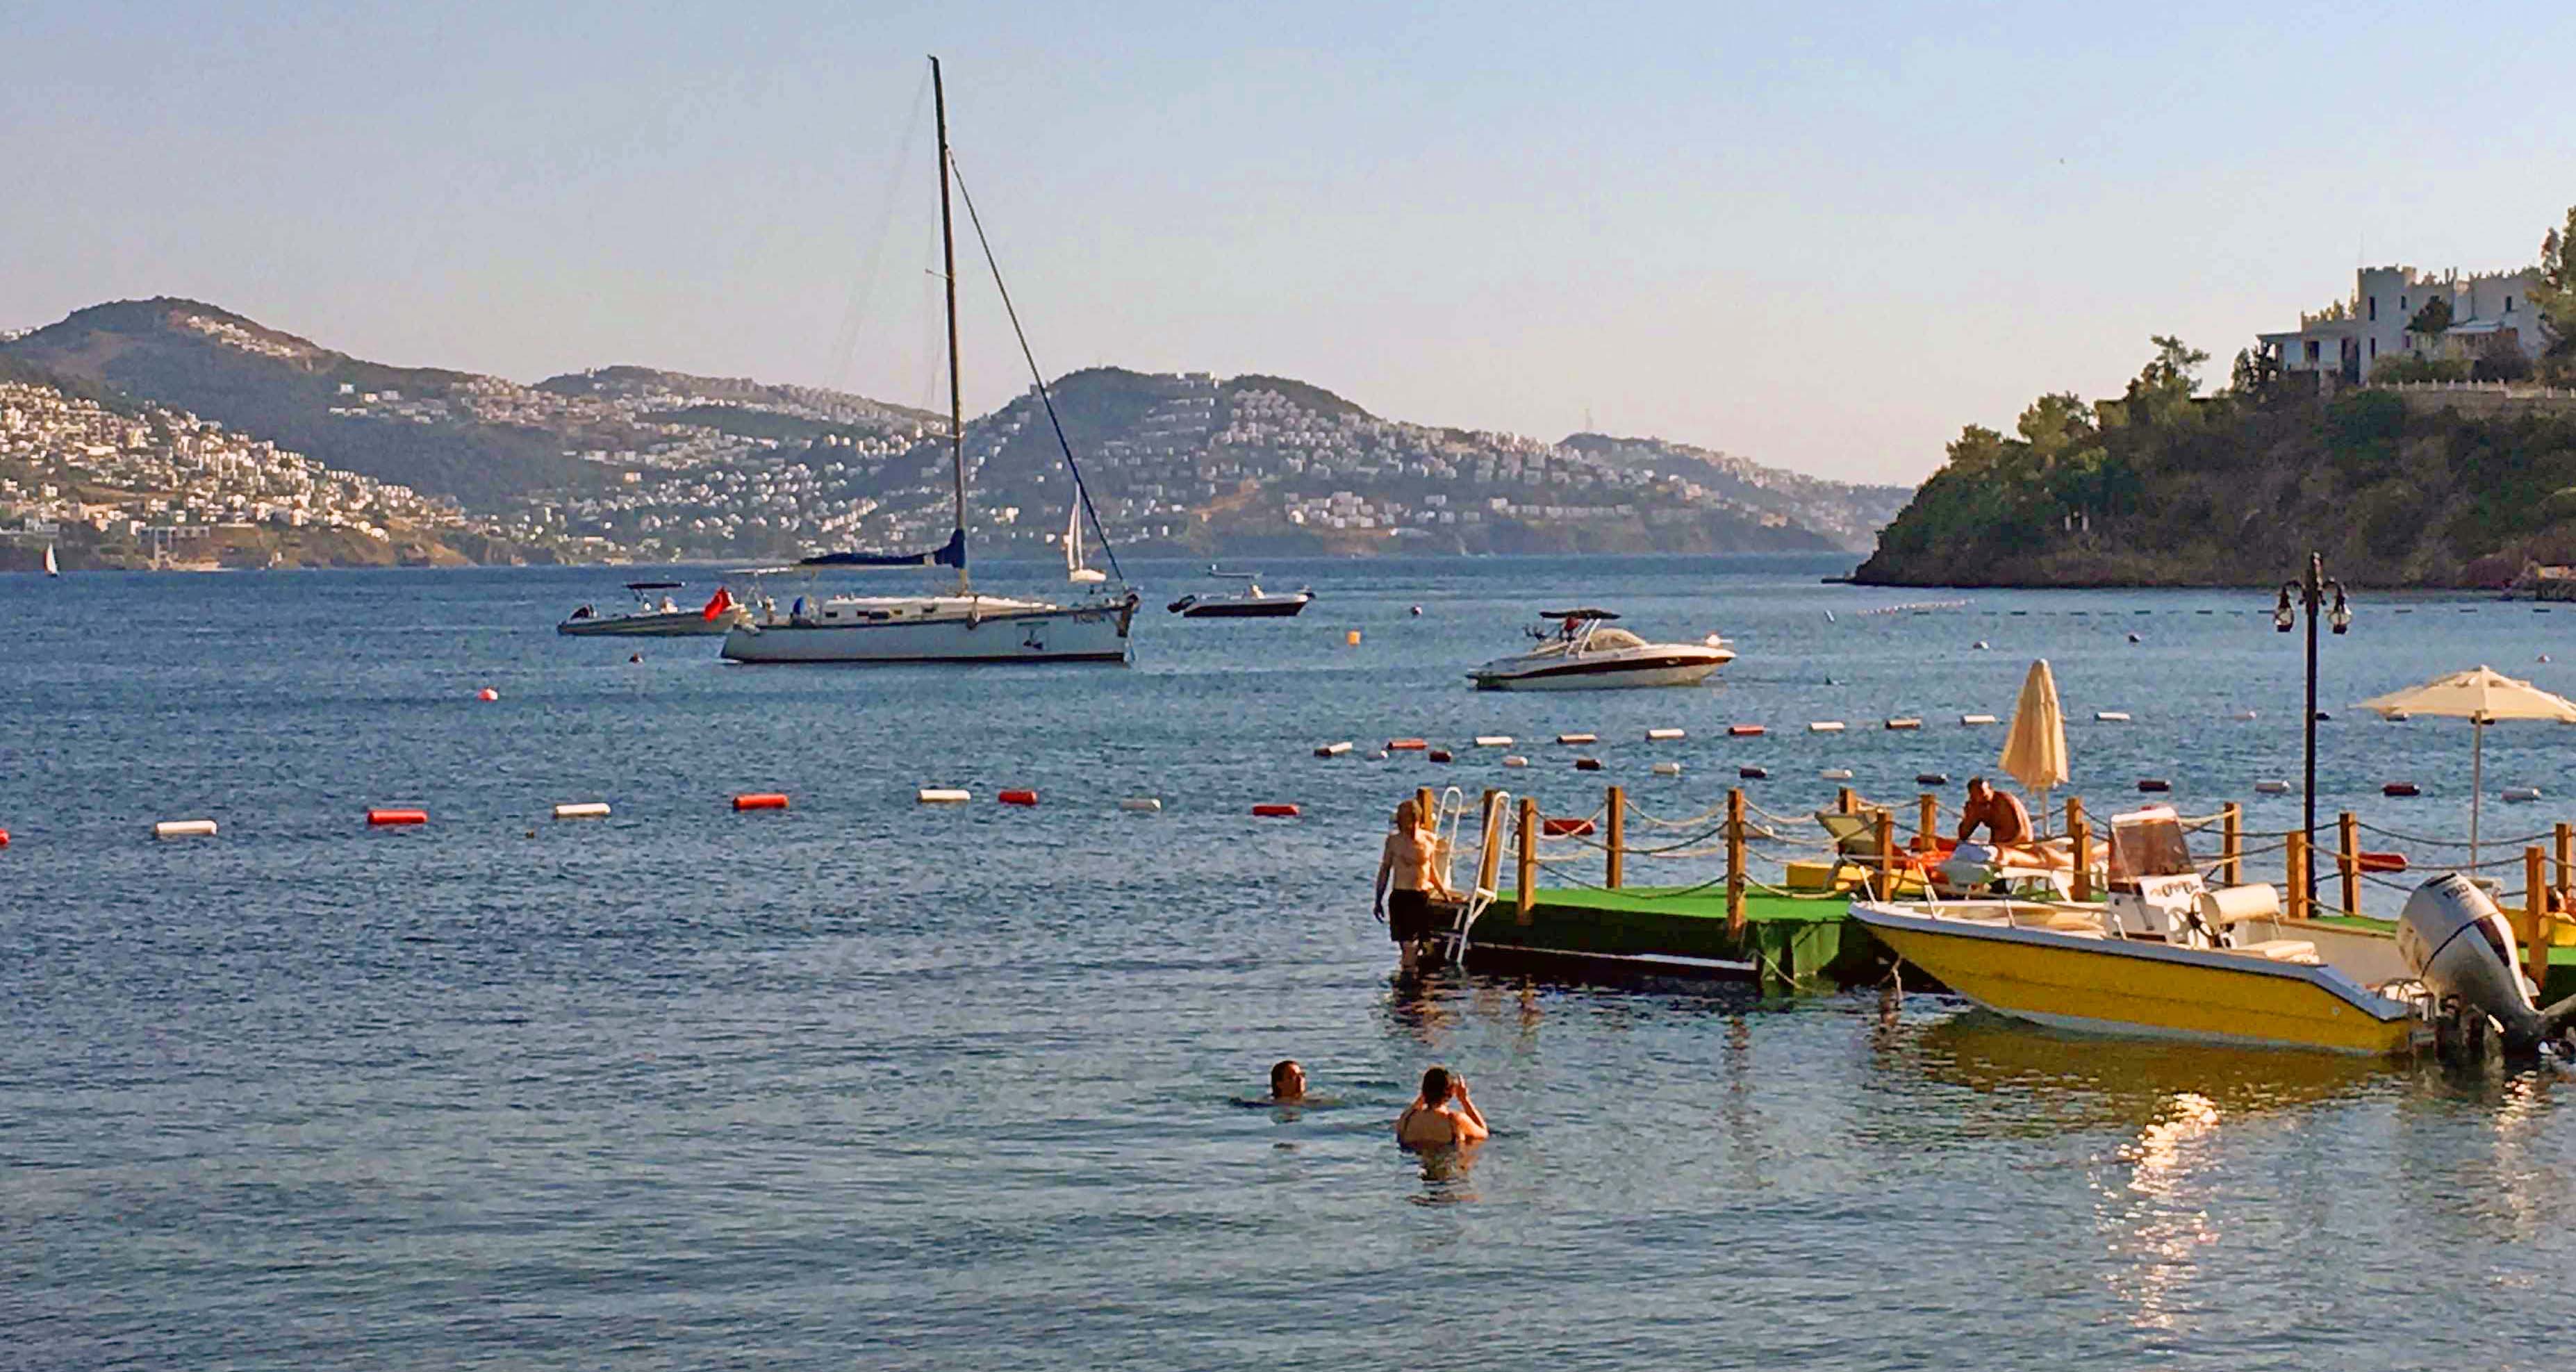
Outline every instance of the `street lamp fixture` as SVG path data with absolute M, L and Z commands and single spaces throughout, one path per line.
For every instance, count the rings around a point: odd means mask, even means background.
M 2315 888 L 2314 841 L 2317 830 L 2316 807 L 2316 737 L 2318 681 L 2318 621 L 2323 617 L 2334 635 L 2347 634 L 2353 617 L 2343 586 L 2324 577 L 2321 554 L 2311 553 L 2304 578 L 2281 584 L 2273 616 L 2274 628 L 2285 634 L 2296 628 L 2300 610 L 2304 610 L 2307 624 L 2304 739 L 2304 830 L 2308 840 L 2304 846 L 2305 867 L 2300 876 L 2303 908 L 2313 908 Z

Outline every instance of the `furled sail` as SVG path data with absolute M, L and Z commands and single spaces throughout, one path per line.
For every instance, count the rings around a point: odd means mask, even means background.
M 889 554 L 850 551 L 822 554 L 801 559 L 797 565 L 807 567 L 844 566 L 947 566 L 963 569 L 966 564 L 965 531 L 958 529 L 941 549 L 916 553 Z

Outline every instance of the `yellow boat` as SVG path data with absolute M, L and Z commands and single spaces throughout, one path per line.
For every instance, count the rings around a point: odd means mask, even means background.
M 2067 1030 L 2375 1055 L 2404 1053 L 2430 1037 L 2414 972 L 2392 935 L 2283 918 L 2269 886 L 2205 889 L 2172 811 L 2160 807 L 2114 818 L 2108 901 L 2104 905 L 1984 898 L 1914 902 L 1855 900 L 1850 913 L 1898 954 L 1967 998 L 1994 1012 Z

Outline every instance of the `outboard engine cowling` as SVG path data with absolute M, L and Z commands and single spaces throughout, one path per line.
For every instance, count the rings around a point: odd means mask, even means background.
M 2406 900 L 2396 933 L 2399 950 L 2426 988 L 2441 1002 L 2455 1001 L 2465 1010 L 2486 1014 L 2502 1027 L 2507 1051 L 2530 1054 L 2576 1019 L 2576 996 L 2545 1009 L 2537 1008 L 2520 967 L 2519 949 L 2510 923 L 2485 892 L 2459 873 L 2448 873 L 2426 882 Z

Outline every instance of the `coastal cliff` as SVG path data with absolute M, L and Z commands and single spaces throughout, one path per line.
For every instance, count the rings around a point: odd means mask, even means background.
M 1972 424 L 1947 448 L 1947 461 L 1885 530 L 1854 579 L 1865 584 L 1921 586 L 2186 586 L 2267 584 L 2296 574 L 2309 550 L 2322 551 L 2332 572 L 2350 584 L 2398 587 L 2496 587 L 2509 584 L 2528 562 L 2576 562 L 2576 395 L 2369 388 L 2327 398 L 2242 356 L 2229 389 L 2203 397 L 2193 375 L 2206 356 L 2160 338 L 2157 355 L 2118 399 L 2091 404 L 2069 394 L 2043 395 L 2021 414 L 2011 435 Z

